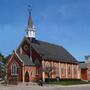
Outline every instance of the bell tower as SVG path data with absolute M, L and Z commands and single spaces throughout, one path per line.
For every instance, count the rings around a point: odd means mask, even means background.
M 29 14 L 28 23 L 26 31 L 26 37 L 33 38 L 35 38 L 35 28 L 33 24 L 31 13 L 31 10 L 29 10 Z

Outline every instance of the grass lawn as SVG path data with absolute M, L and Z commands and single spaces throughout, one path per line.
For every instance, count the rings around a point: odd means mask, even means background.
M 58 80 L 60 81 L 47 82 L 46 84 L 50 84 L 59 85 L 75 85 L 86 84 L 90 84 L 90 81 L 88 82 L 83 81 L 79 80 L 60 80 L 62 81 Z

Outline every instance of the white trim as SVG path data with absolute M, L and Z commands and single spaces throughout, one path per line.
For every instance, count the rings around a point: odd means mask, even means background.
M 19 60 L 22 62 L 23 66 L 22 70 L 23 74 L 22 76 L 23 84 L 25 80 L 24 81 L 25 77 L 24 79 L 24 72 L 25 74 L 24 69 L 24 64 L 22 60 L 17 53 L 15 49 L 15 53 Z
M 15 53 L 19 60 L 24 64 L 22 60 L 17 53 L 15 49 Z
M 24 64 L 22 60 L 17 53 L 15 49 L 15 53 L 14 51 L 13 56 L 12 54 L 7 64 L 8 67 L 9 62 L 12 60 L 14 53 L 18 58 L 23 64 L 24 67 Z

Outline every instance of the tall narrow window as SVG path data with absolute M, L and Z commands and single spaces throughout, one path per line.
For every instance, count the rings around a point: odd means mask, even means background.
M 45 73 L 47 78 L 50 78 L 51 76 L 52 69 L 49 62 L 46 62 L 45 65 Z
M 76 77 L 76 73 L 77 75 L 76 70 L 76 65 L 73 65 L 73 73 L 75 79 Z
M 63 64 L 61 64 L 61 76 L 64 77 L 65 75 L 65 65 Z
M 45 66 L 45 70 L 46 72 L 50 72 L 51 70 L 50 64 L 48 63 L 46 63 Z
M 71 75 L 71 67 L 72 66 L 68 65 L 68 77 L 72 76 Z
M 54 64 L 54 66 L 55 78 L 58 77 L 59 77 L 59 72 L 57 64 Z
M 18 68 L 16 63 L 13 63 L 11 66 L 11 75 L 17 75 L 18 73 Z
M 40 74 L 39 73 L 39 65 L 40 63 L 38 59 L 35 60 L 36 70 L 36 75 Z

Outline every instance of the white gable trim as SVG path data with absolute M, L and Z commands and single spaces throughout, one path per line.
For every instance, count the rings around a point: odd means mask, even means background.
M 24 67 L 24 64 L 22 60 L 17 53 L 15 49 L 15 53 L 18 58 L 23 64 Z

